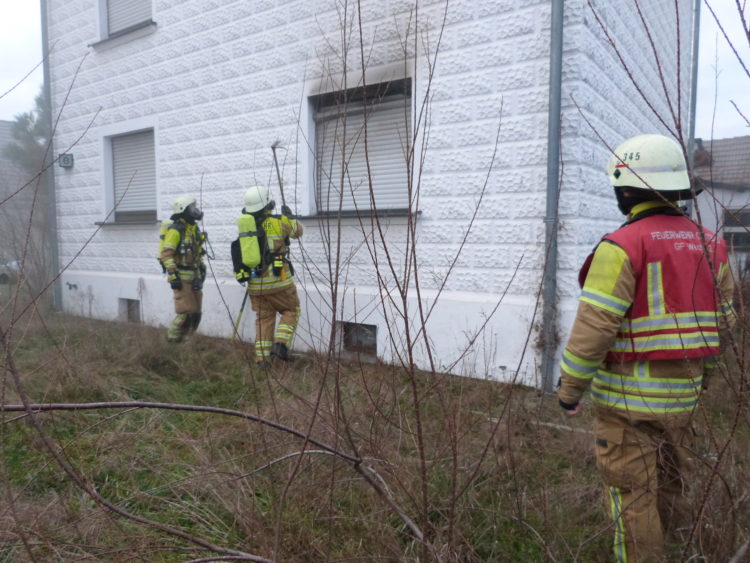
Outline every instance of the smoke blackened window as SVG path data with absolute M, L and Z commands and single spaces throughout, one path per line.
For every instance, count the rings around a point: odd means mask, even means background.
M 318 213 L 347 213 L 406 210 L 410 207 L 410 185 L 409 156 L 412 144 L 412 96 L 410 78 L 356 88 L 326 93 L 311 98 L 315 127 L 315 196 Z

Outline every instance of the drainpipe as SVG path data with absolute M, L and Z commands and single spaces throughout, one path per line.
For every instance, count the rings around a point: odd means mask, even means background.
M 51 274 L 56 277 L 59 272 L 59 252 L 57 232 L 56 198 L 54 176 L 54 156 L 52 106 L 49 60 L 50 56 L 47 20 L 47 0 L 40 0 L 41 26 L 43 61 L 43 71 L 44 89 L 48 107 L 47 113 L 49 118 L 48 129 L 50 133 L 49 145 L 45 160 L 46 171 L 45 175 L 48 200 L 47 215 L 47 235 L 49 244 L 51 264 Z M 53 284 L 52 305 L 53 309 L 60 310 L 62 306 L 61 280 L 57 279 Z
M 692 61 L 691 78 L 691 86 L 689 106 L 689 117 L 687 147 L 687 157 L 692 169 L 692 163 L 694 148 L 695 124 L 696 119 L 697 89 L 699 53 L 700 20 L 701 0 L 694 0 L 693 17 Z
M 690 76 L 690 115 L 688 118 L 688 157 L 692 163 L 693 155 L 693 143 L 695 135 L 695 116 L 696 100 L 698 97 L 698 54 L 700 45 L 701 25 L 701 0 L 694 0 L 693 9 L 693 64 Z
M 694 0 L 693 15 L 692 63 L 691 72 L 691 78 L 688 125 L 687 152 L 688 169 L 692 172 L 694 149 L 695 123 L 696 119 L 697 91 L 699 51 L 700 20 L 701 0 Z M 691 199 L 685 202 L 686 211 L 688 216 L 692 216 L 695 200 Z
M 544 392 L 553 392 L 554 388 L 555 359 L 557 346 L 557 309 L 556 304 L 557 282 L 557 235 L 558 217 L 561 117 L 562 56 L 563 48 L 563 0 L 551 0 L 550 78 L 549 85 L 546 210 L 545 220 L 545 241 L 546 257 L 543 275 L 543 289 L 542 332 L 543 339 L 542 366 L 542 383 Z

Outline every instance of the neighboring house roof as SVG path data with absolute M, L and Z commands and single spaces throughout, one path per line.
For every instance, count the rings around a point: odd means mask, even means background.
M 750 135 L 746 136 L 706 141 L 696 139 L 697 145 L 694 154 L 694 174 L 701 179 L 706 186 L 715 189 L 750 189 Z

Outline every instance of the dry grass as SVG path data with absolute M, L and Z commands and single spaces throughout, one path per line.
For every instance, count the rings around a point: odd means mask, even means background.
M 219 339 L 196 337 L 190 345 L 168 346 L 159 331 L 145 327 L 49 316 L 46 328 L 32 323 L 15 334 L 14 357 L 33 402 L 152 401 L 215 406 L 249 413 L 295 428 L 343 452 L 360 457 L 380 474 L 393 499 L 426 535 L 437 556 L 447 561 L 609 561 L 611 537 L 593 457 L 590 414 L 574 421 L 562 418 L 554 398 L 530 389 L 465 378 L 419 374 L 413 380 L 390 366 L 345 364 L 309 357 L 267 373 L 251 369 L 247 347 Z M 245 420 L 213 414 L 144 409 L 104 411 L 62 411 L 39 414 L 45 428 L 75 469 L 105 497 L 128 511 L 177 528 L 219 546 L 284 561 L 417 561 L 425 554 L 402 519 L 347 462 L 308 443 L 304 456 L 300 438 Z M 61 471 L 28 421 L 22 419 L 0 425 L 2 497 L 0 504 L 0 561 L 183 561 L 207 556 L 207 552 L 183 540 L 114 515 L 97 506 Z M 743 410 L 738 425 L 732 422 L 739 398 L 727 385 L 716 385 L 707 398 L 706 420 L 699 438 L 700 465 L 692 495 L 699 500 L 712 474 L 717 454 L 731 437 L 706 501 L 698 532 L 686 555 L 702 553 L 711 561 L 727 561 L 750 532 L 748 424 Z M 6 404 L 18 402 L 11 380 L 4 371 L 3 390 Z M 4 413 L 7 422 L 19 413 Z

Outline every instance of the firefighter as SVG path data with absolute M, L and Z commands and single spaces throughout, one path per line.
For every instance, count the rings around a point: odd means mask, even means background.
M 204 262 L 203 234 L 196 222 L 202 219 L 203 213 L 198 207 L 195 198 L 184 194 L 175 199 L 171 219 L 172 223 L 166 227 L 160 258 L 173 294 L 176 315 L 167 331 L 168 342 L 181 342 L 187 336 L 196 331 L 201 320 L 202 310 L 202 289 L 206 273 Z
M 621 212 L 628 217 L 623 226 L 603 238 L 586 262 L 579 277 L 582 287 L 577 313 L 563 357 L 558 395 L 560 406 L 571 416 L 581 411 L 581 396 L 590 385 L 594 410 L 596 463 L 606 488 L 606 503 L 614 524 L 614 552 L 616 561 L 662 561 L 665 557 L 665 535 L 689 526 L 690 516 L 685 497 L 687 454 L 692 436 L 692 417 L 705 378 L 720 352 L 719 329 L 731 324 L 731 299 L 733 284 L 723 239 L 693 222 L 675 202 L 693 197 L 681 145 L 660 135 L 641 135 L 623 142 L 610 159 L 607 171 Z
M 290 237 L 296 239 L 302 236 L 303 225 L 294 218 L 289 208 L 283 204 L 280 216 L 271 215 L 276 203 L 270 198 L 269 188 L 264 186 L 254 186 L 247 189 L 244 195 L 244 207 L 242 213 L 252 215 L 257 226 L 258 243 L 260 247 L 260 263 L 246 279 L 252 309 L 256 315 L 256 329 L 255 352 L 256 364 L 267 367 L 272 356 L 286 362 L 292 359 L 290 352 L 300 313 L 300 303 L 293 277 L 294 271 L 288 257 Z M 280 314 L 278 327 L 275 319 Z M 240 237 L 249 235 L 241 232 Z

